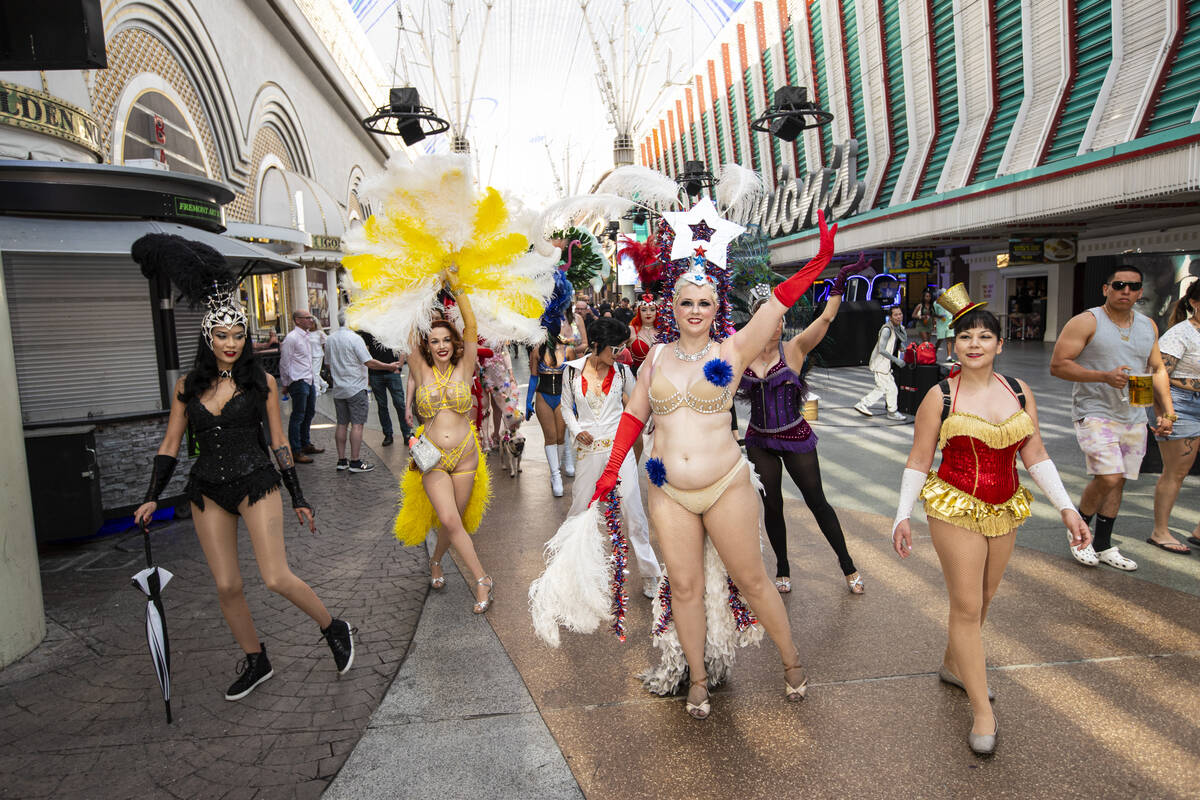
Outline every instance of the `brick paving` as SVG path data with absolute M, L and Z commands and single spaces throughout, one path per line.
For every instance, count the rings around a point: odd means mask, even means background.
M 286 528 L 289 563 L 311 585 L 332 612 L 357 626 L 355 666 L 340 678 L 315 622 L 263 586 L 244 527 L 239 539 L 241 567 L 248 601 L 276 674 L 242 702 L 226 702 L 223 697 L 241 655 L 219 611 L 213 582 L 189 520 L 179 520 L 153 530 L 155 562 L 176 575 L 163 592 L 172 654 L 173 725 L 167 725 L 144 634 L 144 597 L 128 579 L 145 564 L 140 535 L 118 536 L 40 554 L 48 636 L 37 650 L 0 673 L 0 798 L 52 797 L 318 798 L 357 743 L 396 674 L 410 644 L 427 592 L 427 558 L 422 548 L 401 548 L 389 534 L 397 484 L 386 466 L 365 474 L 335 473 L 331 429 L 314 430 L 314 439 L 329 450 L 299 470 L 305 493 L 318 509 L 318 536 L 291 521 Z

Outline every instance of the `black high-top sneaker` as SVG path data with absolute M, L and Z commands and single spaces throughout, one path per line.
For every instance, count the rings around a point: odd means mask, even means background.
M 343 674 L 349 670 L 353 663 L 354 653 L 353 634 L 355 630 L 345 621 L 334 618 L 328 627 L 320 631 L 325 639 L 334 657 L 336 666 L 339 674 Z
M 249 694 L 259 685 L 273 676 L 273 671 L 266 653 L 265 646 L 260 643 L 260 653 L 247 653 L 239 663 L 237 669 L 238 678 L 229 688 L 225 695 L 225 699 L 231 701 L 240 700 Z

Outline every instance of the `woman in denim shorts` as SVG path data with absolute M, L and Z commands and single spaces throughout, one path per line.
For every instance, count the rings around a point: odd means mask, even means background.
M 1163 462 L 1163 471 L 1155 487 L 1154 506 L 1154 529 L 1147 542 L 1170 552 L 1186 555 L 1190 554 L 1189 547 L 1173 537 L 1168 528 L 1170 514 L 1181 488 L 1182 481 L 1190 471 L 1200 447 L 1200 280 L 1194 280 L 1174 308 L 1168 329 L 1159 340 L 1160 352 L 1170 375 L 1170 390 L 1175 413 L 1179 416 L 1171 433 L 1165 437 L 1157 437 Z M 1187 541 L 1200 548 L 1200 523 Z

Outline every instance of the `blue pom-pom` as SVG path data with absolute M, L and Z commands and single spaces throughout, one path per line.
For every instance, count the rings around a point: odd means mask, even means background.
M 649 481 L 657 487 L 662 487 L 666 481 L 666 471 L 663 462 L 657 458 L 651 458 L 646 461 L 645 467 Z
M 726 361 L 720 358 L 713 358 L 706 362 L 703 367 L 703 372 L 706 379 L 714 385 L 723 387 L 729 385 L 733 377 L 733 373 L 732 366 Z

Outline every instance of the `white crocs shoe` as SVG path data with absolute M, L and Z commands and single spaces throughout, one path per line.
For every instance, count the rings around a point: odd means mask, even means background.
M 1096 567 L 1100 562 L 1099 557 L 1090 543 L 1084 547 L 1076 548 L 1070 548 L 1070 552 L 1075 560 L 1082 565 L 1090 567 Z
M 1122 555 L 1115 545 L 1097 554 L 1099 561 L 1112 567 L 1124 571 L 1135 571 L 1138 567 L 1136 562 Z

